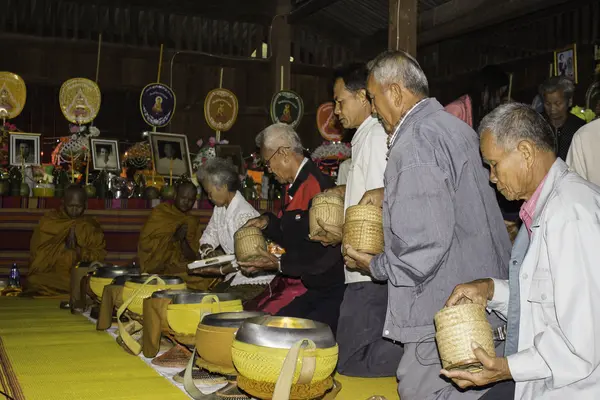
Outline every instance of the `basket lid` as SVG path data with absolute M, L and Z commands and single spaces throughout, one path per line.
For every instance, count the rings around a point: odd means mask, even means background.
M 306 319 L 265 315 L 265 316 L 256 317 L 245 320 L 236 334 L 236 340 L 244 343 L 273 348 L 288 349 L 292 347 L 298 341 L 304 339 L 309 339 L 313 341 L 317 348 L 328 348 L 336 346 L 336 342 L 330 327 L 326 324 Z
M 182 284 L 185 282 L 182 278 L 175 276 L 163 275 L 159 275 L 159 278 L 163 280 L 166 285 L 173 285 Z M 132 276 L 128 281 L 139 284 L 144 284 L 151 275 L 141 275 L 137 276 Z M 157 279 L 152 281 L 147 284 L 149 285 L 158 285 Z
M 244 321 L 249 318 L 259 317 L 267 314 L 265 312 L 255 311 L 241 311 L 239 312 L 225 312 L 205 315 L 200 323 L 203 325 L 220 327 L 239 328 Z
M 254 235 L 258 235 L 263 236 L 262 232 L 259 228 L 255 227 L 243 227 L 236 231 L 234 235 L 234 239 L 239 239 L 243 237 Z
M 337 206 L 344 206 L 344 198 L 334 193 L 327 193 L 323 192 L 318 194 L 313 197 L 312 202 L 312 206 L 320 204 L 329 204 Z

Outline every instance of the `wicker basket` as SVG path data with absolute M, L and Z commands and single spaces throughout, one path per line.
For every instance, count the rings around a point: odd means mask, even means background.
M 344 223 L 344 200 L 341 196 L 329 193 L 319 193 L 312 200 L 312 204 L 309 213 L 310 234 L 314 235 L 321 230 L 321 228 L 317 221 L 319 219 L 328 224 L 342 227 Z
M 245 227 L 247 228 L 242 228 L 237 231 L 234 236 L 234 248 L 237 261 L 245 262 L 250 261 L 257 257 L 261 257 L 257 250 L 257 246 L 261 248 L 265 251 L 267 251 L 267 246 L 266 241 L 260 229 L 255 227 Z
M 495 355 L 495 350 L 492 329 L 486 317 L 486 312 L 484 306 L 470 303 L 442 309 L 434 317 L 436 329 L 436 340 L 440 357 L 443 367 L 448 370 L 457 369 L 466 369 L 474 372 L 482 369 L 472 350 L 472 341 L 477 342 L 490 355 Z
M 382 208 L 370 205 L 357 205 L 348 208 L 346 211 L 346 219 L 343 231 L 343 246 L 349 244 L 357 251 L 372 254 L 378 254 L 382 252 L 384 247 L 383 225 Z

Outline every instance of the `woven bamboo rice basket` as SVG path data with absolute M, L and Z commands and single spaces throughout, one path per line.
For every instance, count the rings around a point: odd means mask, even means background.
M 257 249 L 257 246 L 267 252 L 267 246 L 266 241 L 260 229 L 255 227 L 245 227 L 247 228 L 242 228 L 237 231 L 234 236 L 234 247 L 236 258 L 239 261 L 243 262 L 250 261 L 255 258 L 261 256 Z
M 490 355 L 495 355 L 492 327 L 487 320 L 484 306 L 471 303 L 445 308 L 438 312 L 434 318 L 436 329 L 436 340 L 440 357 L 443 367 L 448 370 L 457 369 L 466 369 L 473 372 L 481 370 L 481 365 L 472 351 L 472 341 L 477 342 Z
M 348 208 L 346 211 L 346 218 L 343 231 L 343 246 L 350 244 L 354 250 L 370 254 L 378 254 L 383 252 L 384 244 L 382 208 L 371 205 L 357 205 Z
M 310 234 L 314 235 L 321 230 L 321 228 L 317 221 L 319 219 L 328 224 L 342 227 L 344 223 L 344 200 L 341 196 L 329 193 L 320 193 L 313 198 L 311 207 L 309 213 L 309 218 Z

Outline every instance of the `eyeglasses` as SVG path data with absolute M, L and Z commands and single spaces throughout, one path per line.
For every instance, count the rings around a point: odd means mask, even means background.
M 280 150 L 286 148 L 291 148 L 288 146 L 279 146 L 276 151 L 266 160 L 265 161 L 265 165 L 269 170 L 270 168 L 270 163 L 274 156 L 279 153 Z

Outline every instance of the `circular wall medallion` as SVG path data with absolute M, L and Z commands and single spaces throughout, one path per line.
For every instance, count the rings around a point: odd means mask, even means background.
M 318 107 L 316 115 L 317 126 L 321 135 L 325 140 L 332 141 L 341 141 L 343 136 L 344 129 L 340 123 L 338 118 L 334 113 L 334 102 L 327 102 L 322 104 Z
M 270 113 L 273 123 L 285 123 L 290 125 L 295 128 L 300 122 L 304 112 L 304 105 L 302 100 L 297 93 L 290 91 L 280 91 L 274 95 L 271 102 Z
M 14 73 L 8 72 L 0 72 L 0 118 L 11 119 L 17 117 L 22 112 L 26 99 L 26 87 L 22 78 Z
M 169 86 L 159 83 L 151 83 L 142 90 L 140 97 L 140 111 L 145 122 L 151 126 L 156 127 L 163 127 L 169 124 L 174 114 L 176 105 L 176 97 L 174 92 Z
M 99 111 L 101 102 L 101 93 L 97 84 L 89 79 L 83 78 L 74 78 L 65 81 L 61 87 L 59 94 L 59 101 L 62 113 L 68 121 L 79 125 L 91 122 L 97 115 Z
M 234 93 L 226 89 L 218 88 L 210 91 L 205 98 L 204 108 L 205 118 L 212 130 L 224 132 L 230 130 L 237 118 L 238 114 L 238 100 Z

